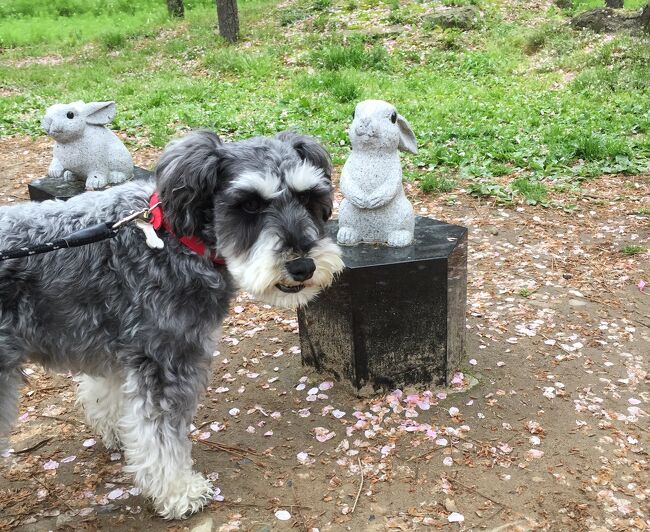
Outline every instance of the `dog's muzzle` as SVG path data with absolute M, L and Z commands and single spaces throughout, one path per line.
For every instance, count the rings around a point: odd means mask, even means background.
M 309 258 L 300 258 L 285 263 L 285 268 L 291 279 L 299 283 L 311 279 L 316 269 L 315 262 Z M 292 285 L 288 284 L 279 283 L 274 286 L 283 292 L 288 293 L 296 293 L 300 291 L 304 288 L 303 284 Z

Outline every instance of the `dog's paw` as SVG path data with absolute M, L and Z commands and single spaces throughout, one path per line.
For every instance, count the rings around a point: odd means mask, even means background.
M 337 234 L 337 240 L 340 244 L 345 245 L 352 245 L 357 244 L 360 240 L 357 232 L 353 229 L 349 227 L 341 227 Z
M 168 493 L 157 505 L 157 510 L 160 516 L 166 519 L 183 519 L 188 517 L 194 513 L 199 511 L 208 503 L 212 500 L 213 494 L 213 489 L 211 484 L 203 475 L 193 472 L 189 476 L 185 482 L 176 484 L 173 491 Z

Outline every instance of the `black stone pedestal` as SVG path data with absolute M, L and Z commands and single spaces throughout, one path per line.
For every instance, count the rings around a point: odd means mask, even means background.
M 84 180 L 77 180 L 65 181 L 61 178 L 42 177 L 34 180 L 28 186 L 29 196 L 32 201 L 41 201 L 53 199 L 57 199 L 66 200 L 81 193 L 86 192 Z M 135 166 L 133 179 L 151 179 L 153 173 L 140 167 Z
M 466 293 L 467 281 L 467 229 L 428 218 L 417 218 L 414 244 L 404 248 L 392 248 L 367 244 L 342 248 L 346 267 L 334 284 L 298 312 L 300 338 L 303 363 L 340 380 L 348 380 L 360 395 L 412 385 L 440 385 L 448 383 L 464 355 Z M 339 222 L 333 221 L 328 224 L 328 232 L 335 240 Z

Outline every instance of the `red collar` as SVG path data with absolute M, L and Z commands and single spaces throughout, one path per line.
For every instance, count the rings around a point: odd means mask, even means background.
M 173 232 L 170 225 L 164 217 L 162 206 L 157 193 L 154 193 L 149 200 L 150 213 L 152 217 L 152 224 L 155 230 L 162 228 L 175 237 L 185 246 L 201 256 L 208 256 L 211 261 L 216 265 L 225 265 L 225 261 L 222 257 L 218 256 L 216 252 L 209 250 L 204 242 L 195 236 L 187 236 L 177 237 Z

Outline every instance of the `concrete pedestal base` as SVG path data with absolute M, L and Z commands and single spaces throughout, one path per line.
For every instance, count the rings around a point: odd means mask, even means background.
M 81 193 L 86 192 L 84 180 L 65 181 L 60 178 L 43 177 L 34 180 L 28 186 L 29 194 L 31 201 L 41 201 L 53 199 L 57 199 L 66 200 Z M 134 169 L 134 177 L 131 179 L 151 179 L 153 175 L 152 172 L 136 166 Z
M 417 218 L 413 245 L 404 248 L 364 245 L 342 248 L 346 267 L 334 284 L 298 313 L 303 363 L 342 381 L 348 381 L 360 395 L 412 385 L 436 386 L 448 383 L 464 356 L 467 273 L 467 229 L 428 218 Z M 338 221 L 330 221 L 328 230 L 332 237 L 337 237 Z

